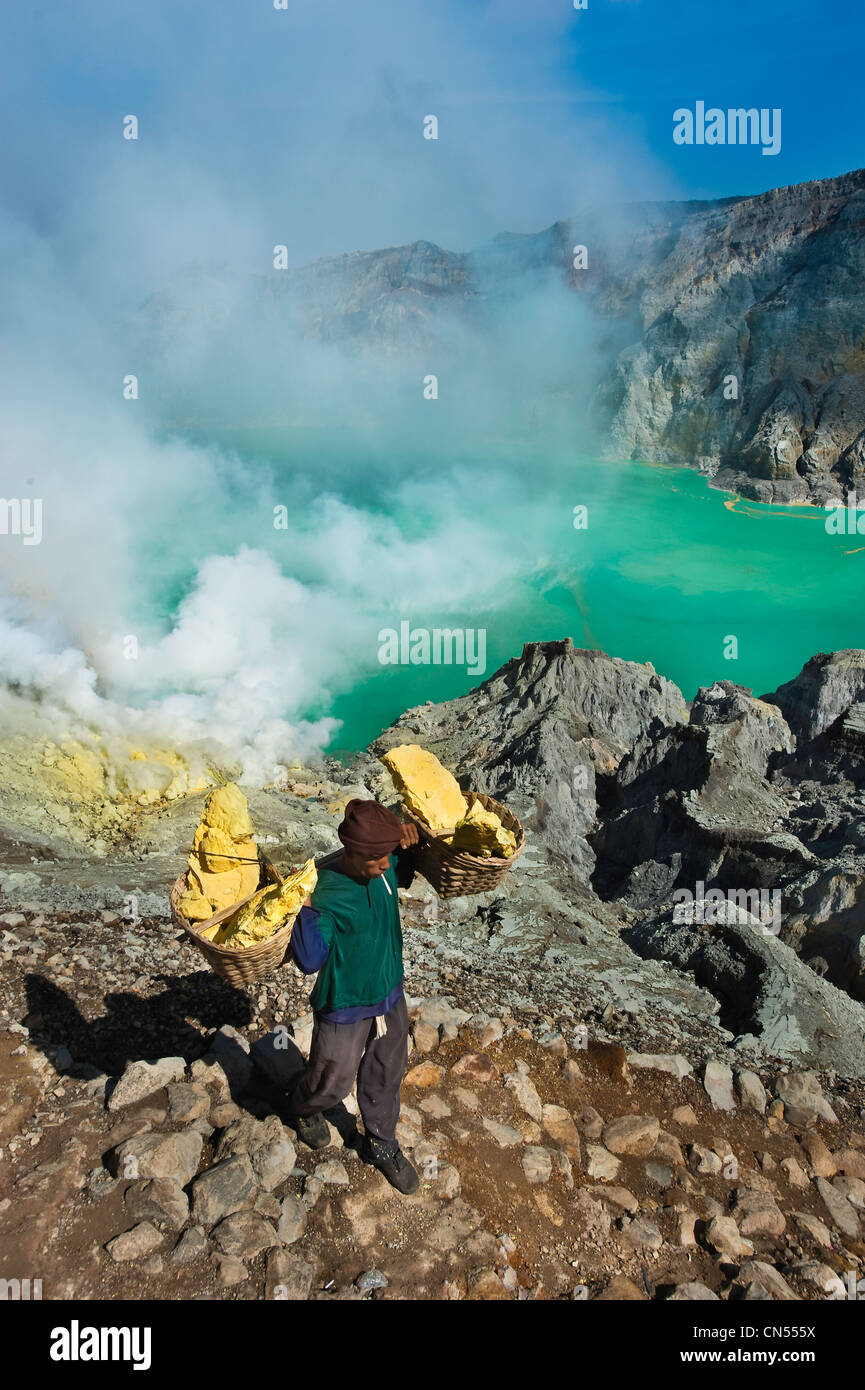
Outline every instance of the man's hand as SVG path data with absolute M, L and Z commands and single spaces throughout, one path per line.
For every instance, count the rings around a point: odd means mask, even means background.
M 406 849 L 413 845 L 418 844 L 420 839 L 417 827 L 414 822 L 405 822 L 401 828 L 400 843 L 399 848 Z

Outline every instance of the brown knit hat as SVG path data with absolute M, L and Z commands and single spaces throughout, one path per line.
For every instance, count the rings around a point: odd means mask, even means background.
M 379 858 L 394 851 L 400 843 L 402 824 L 392 811 L 376 801 L 355 798 L 348 802 L 345 808 L 343 820 L 337 830 L 338 837 L 347 849 L 365 858 Z

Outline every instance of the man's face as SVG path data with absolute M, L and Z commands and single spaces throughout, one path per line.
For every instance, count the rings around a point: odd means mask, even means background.
M 383 875 L 389 866 L 389 854 L 374 858 L 364 858 L 346 851 L 345 856 L 349 869 L 357 878 L 372 879 Z

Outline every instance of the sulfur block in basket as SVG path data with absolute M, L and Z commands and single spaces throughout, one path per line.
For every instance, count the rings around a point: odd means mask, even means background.
M 261 890 L 234 914 L 218 927 L 210 937 L 214 945 L 241 950 L 260 943 L 276 933 L 288 919 L 296 915 L 308 894 L 316 887 L 317 875 L 314 861 L 310 858 L 303 868 L 285 879 L 281 884 L 271 885 Z
M 189 921 L 205 921 L 215 914 L 211 901 L 198 892 L 189 888 L 177 901 L 177 910 Z
M 417 745 L 401 745 L 388 751 L 380 759 L 390 772 L 395 786 L 410 811 L 424 821 L 434 831 L 453 828 L 466 816 L 467 804 L 456 780 L 441 764 L 433 754 Z
M 178 901 L 178 910 L 189 921 L 203 921 L 249 896 L 257 890 L 260 878 L 259 850 L 254 840 L 246 798 L 236 785 L 230 783 L 211 791 L 206 800 L 201 820 L 194 834 L 192 853 L 189 857 L 186 891 Z
M 483 807 L 480 802 L 475 802 L 457 826 L 452 837 L 445 837 L 454 848 L 484 858 L 495 856 L 503 858 L 511 858 L 516 848 L 516 836 L 512 831 L 504 827 L 499 816 L 494 812 Z
M 196 829 L 193 842 L 193 854 L 201 868 L 210 874 L 219 874 L 235 870 L 248 860 L 257 861 L 258 851 L 255 841 L 250 838 L 235 840 L 226 832 L 201 823 Z
M 249 813 L 247 800 L 235 783 L 228 783 L 211 791 L 206 800 L 202 820 L 205 825 L 224 832 L 236 841 L 250 838 L 253 833 L 253 825 Z

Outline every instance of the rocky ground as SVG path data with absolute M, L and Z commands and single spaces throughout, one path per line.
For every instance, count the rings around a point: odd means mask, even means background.
M 408 990 L 413 1033 L 398 1136 L 423 1178 L 418 1194 L 403 1198 L 357 1156 L 355 1098 L 331 1114 L 331 1147 L 313 1153 L 282 1123 L 284 1088 L 309 1046 L 308 982 L 289 964 L 265 985 L 236 990 L 201 968 L 201 958 L 169 928 L 149 919 L 127 925 L 114 914 L 69 926 L 62 915 L 6 914 L 0 1052 L 2 1072 L 0 1230 L 5 1278 L 41 1278 L 44 1298 L 540 1299 L 818 1299 L 847 1297 L 865 1272 L 865 1086 L 836 1084 L 829 1103 L 814 1072 L 736 1068 L 714 1059 L 694 1065 L 684 1052 L 644 1054 L 578 1029 L 572 1009 L 555 1015 L 527 1002 L 495 1014 L 506 987 L 473 979 L 471 969 L 449 969 L 448 952 L 424 924 L 422 899 L 405 895 Z
M 354 1098 L 332 1116 L 331 1149 L 310 1152 L 284 1122 L 285 1079 L 302 1065 L 310 1038 L 309 981 L 288 963 L 260 985 L 234 990 L 214 975 L 168 915 L 167 892 L 184 861 L 204 795 L 113 803 L 113 842 L 105 847 L 107 817 L 88 818 L 88 803 L 54 799 L 62 814 L 34 828 L 34 808 L 3 803 L 0 915 L 0 1275 L 43 1280 L 43 1297 L 134 1298 L 829 1299 L 848 1295 L 865 1276 L 865 1009 L 862 1002 L 861 702 L 865 696 L 865 652 L 815 658 L 797 678 L 762 700 L 726 681 L 700 692 L 692 704 L 653 670 L 561 643 L 532 644 L 468 697 L 407 712 L 353 767 L 298 768 L 285 787 L 248 791 L 259 840 L 282 868 L 332 850 L 345 799 L 357 794 L 394 798 L 377 755 L 392 743 L 418 740 L 458 771 L 463 785 L 496 794 L 523 819 L 527 850 L 492 892 L 442 901 L 419 876 L 402 900 L 412 1038 L 399 1138 L 423 1177 L 419 1193 L 405 1199 L 356 1156 Z M 730 902 L 713 921 L 674 913 L 672 893 L 698 879 L 727 888 L 779 889 L 779 930 Z

